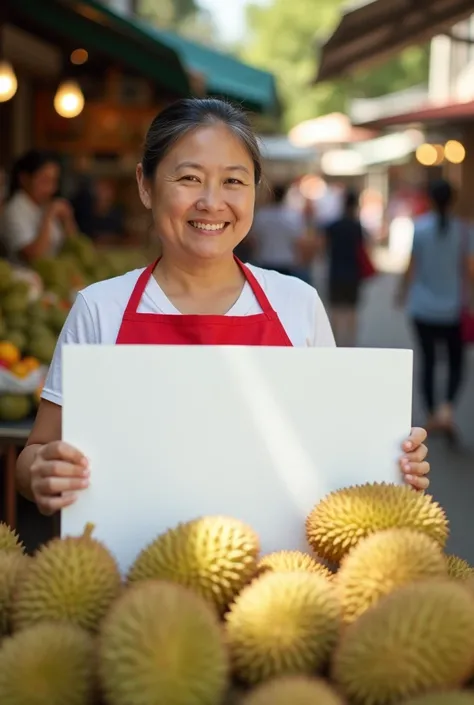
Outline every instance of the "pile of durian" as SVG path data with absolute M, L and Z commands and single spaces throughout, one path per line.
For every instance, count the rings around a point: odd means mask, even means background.
M 116 559 L 88 525 L 83 536 L 55 538 L 29 557 L 17 535 L 3 524 L 0 531 L 0 705 L 393 705 L 474 705 L 474 570 L 463 560 L 445 552 L 449 529 L 445 511 L 431 496 L 403 486 L 370 483 L 332 492 L 315 505 L 301 531 L 307 535 L 308 552 L 284 551 L 262 556 L 259 535 L 238 518 L 210 515 L 174 526 L 142 548 L 125 576 L 121 574 Z

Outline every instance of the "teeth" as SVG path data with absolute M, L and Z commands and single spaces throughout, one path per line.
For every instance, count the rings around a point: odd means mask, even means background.
M 212 231 L 220 230 L 224 228 L 225 226 L 225 222 L 214 224 L 208 224 L 202 223 L 195 221 L 191 221 L 191 224 L 196 228 L 201 230 Z

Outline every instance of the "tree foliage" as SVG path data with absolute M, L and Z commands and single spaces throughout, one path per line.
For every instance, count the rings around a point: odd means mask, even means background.
M 428 74 L 428 47 L 411 47 L 397 56 L 372 70 L 364 71 L 338 80 L 312 85 L 317 67 L 318 45 L 322 44 L 337 26 L 344 0 L 272 0 L 265 4 L 249 4 L 247 11 L 248 30 L 239 52 L 242 59 L 274 73 L 277 78 L 279 91 L 284 105 L 284 129 L 288 129 L 298 122 L 334 111 L 346 111 L 351 97 L 374 97 L 426 82 Z
M 201 7 L 196 0 L 140 0 L 137 4 L 137 14 L 158 28 L 176 31 L 183 36 L 207 44 L 215 44 L 216 31 L 210 13 Z

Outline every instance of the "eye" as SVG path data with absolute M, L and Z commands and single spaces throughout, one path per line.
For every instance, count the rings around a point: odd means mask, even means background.
M 189 181 L 199 183 L 199 179 L 197 176 L 193 175 L 186 175 L 181 178 L 180 181 Z
M 228 180 L 227 178 L 227 183 L 229 183 L 232 185 L 244 185 L 244 184 L 241 180 L 234 178 L 229 178 Z

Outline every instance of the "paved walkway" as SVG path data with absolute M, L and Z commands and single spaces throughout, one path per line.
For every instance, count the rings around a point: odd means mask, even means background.
M 454 552 L 474 564 L 474 348 L 468 352 L 468 369 L 458 410 L 458 420 L 462 434 L 462 448 L 457 451 L 452 450 L 440 439 L 433 436 L 429 438 L 430 461 L 432 466 L 430 491 L 446 510 L 450 521 L 451 531 L 448 550 Z M 391 262 L 382 257 L 381 262 L 386 271 L 377 280 L 368 284 L 360 316 L 359 346 L 375 347 L 414 348 L 413 339 L 403 312 L 393 307 L 393 299 L 397 278 L 398 263 Z M 413 419 L 414 425 L 423 425 L 424 419 L 417 388 L 417 356 L 415 352 Z M 323 279 L 323 271 L 317 268 L 315 284 L 319 287 Z M 439 370 L 439 383 L 444 384 L 444 369 Z

